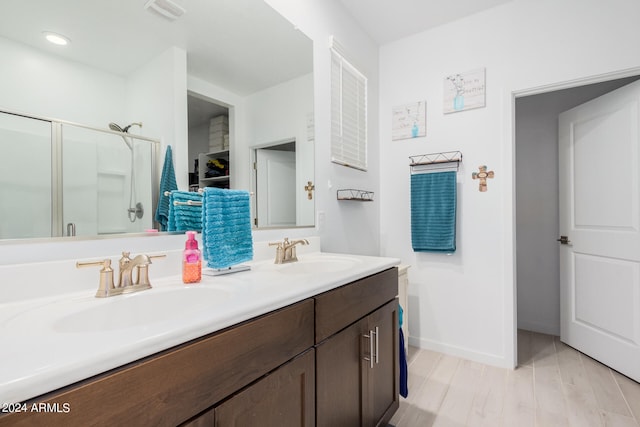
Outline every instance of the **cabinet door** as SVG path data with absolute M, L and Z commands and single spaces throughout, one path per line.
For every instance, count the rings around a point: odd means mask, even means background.
M 369 427 L 385 425 L 399 407 L 398 322 L 398 301 L 394 299 L 376 311 L 316 346 L 316 377 L 317 387 L 316 418 L 317 426 L 340 427 L 364 426 Z
M 368 316 L 368 329 L 375 334 L 374 346 L 373 369 L 368 364 L 369 371 L 367 377 L 367 396 L 365 413 L 370 419 L 365 418 L 365 425 L 370 426 L 385 425 L 395 412 L 399 405 L 399 360 L 398 336 L 399 332 L 398 311 L 398 300 L 393 300 Z
M 365 318 L 317 345 L 316 350 L 316 380 L 317 386 L 316 393 L 316 422 L 318 427 L 352 427 L 362 425 L 363 375 L 369 367 L 368 362 L 363 363 L 363 350 L 369 351 L 369 346 L 363 337 L 363 333 L 366 329 L 367 322 Z
M 215 411 L 216 427 L 223 427 L 234 426 L 239 427 L 269 427 L 273 426 L 310 427 L 314 425 L 315 383 L 314 360 L 314 350 L 312 349 L 279 368 L 217 407 Z

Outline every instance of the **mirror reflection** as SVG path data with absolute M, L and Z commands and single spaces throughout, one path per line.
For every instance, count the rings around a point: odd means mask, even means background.
M 124 132 L 117 134 L 107 133 L 94 129 L 62 124 L 62 222 L 65 235 L 85 236 L 141 232 L 154 227 L 153 222 L 157 184 L 154 185 L 156 141 L 145 140 L 135 135 Z
M 257 227 L 264 228 L 304 226 L 313 226 L 314 214 L 313 156 L 305 151 L 314 149 L 312 143 L 301 143 L 295 140 L 279 142 L 259 147 L 253 148 L 254 168 L 254 181 L 256 192 L 256 203 L 255 214 Z
M 129 149 L 121 135 L 104 133 L 112 139 L 109 149 L 93 144 L 98 165 L 111 165 L 113 170 L 100 173 L 104 178 L 93 178 L 95 193 L 91 196 L 104 215 L 112 216 L 115 195 L 108 190 L 98 191 L 106 181 L 119 182 L 119 196 L 127 214 L 123 223 L 96 223 L 92 227 L 82 206 L 62 211 L 60 206 L 89 198 L 89 181 L 81 163 L 75 171 L 65 169 L 51 180 L 57 160 L 42 138 L 49 136 L 46 126 L 29 131 L 35 140 L 12 146 L 7 150 L 29 150 L 28 169 L 42 172 L 20 183 L 20 197 L 36 200 L 43 205 L 35 209 L 43 218 L 35 228 L 18 216 L 6 222 L 8 206 L 2 204 L 3 230 L 0 238 L 66 235 L 68 223 L 75 224 L 77 235 L 93 235 L 134 232 L 148 218 L 153 218 L 153 195 L 144 195 L 140 187 L 158 185 L 162 156 L 167 145 L 172 145 L 180 189 L 186 189 L 198 155 L 212 153 L 208 146 L 191 153 L 191 108 L 186 105 L 187 93 L 213 104 L 224 105 L 229 116 L 229 184 L 231 188 L 253 189 L 253 174 L 249 165 L 252 147 L 289 138 L 309 142 L 308 135 L 282 127 L 271 129 L 270 123 L 300 123 L 286 108 L 276 107 L 265 100 L 279 91 L 278 101 L 299 98 L 290 91 L 301 79 L 312 83 L 303 96 L 309 98 L 300 114 L 304 123 L 313 109 L 312 42 L 261 0 L 250 0 L 193 2 L 176 0 L 186 11 L 181 17 L 171 20 L 145 8 L 143 3 L 121 0 L 99 3 L 74 0 L 20 2 L 12 0 L 6 3 L 0 18 L 0 47 L 5 58 L 0 73 L 0 110 L 82 124 L 92 129 L 108 130 L 110 122 L 124 128 L 135 121 L 145 123 L 141 129 L 134 125 L 127 132 L 161 141 L 153 166 L 132 165 L 142 148 Z M 61 33 L 71 40 L 67 46 L 50 45 L 43 37 L 45 30 Z M 7 169 L 14 180 L 26 170 L 14 162 Z M 212 96 L 202 82 L 229 96 L 225 97 Z M 278 111 L 277 120 L 271 120 L 273 111 Z M 152 178 L 145 174 L 152 169 L 156 172 Z M 78 135 L 73 140 L 86 140 L 86 136 Z M 44 194 L 53 194 L 46 204 Z M 142 173 L 131 175 L 131 168 Z M 189 125 L 183 121 L 188 113 Z M 3 159 L 6 147 L 1 145 Z M 143 210 L 143 218 L 136 217 Z
M 52 236 L 52 205 L 51 201 L 52 187 L 51 173 L 52 169 L 51 142 L 51 126 L 48 122 L 2 113 L 0 117 L 0 198 L 0 238 L 8 239 Z
M 0 238 L 9 239 L 69 236 L 90 236 L 139 232 L 153 227 L 154 185 L 155 152 L 159 142 L 118 131 L 118 133 L 50 120 L 0 112 L 0 191 Z

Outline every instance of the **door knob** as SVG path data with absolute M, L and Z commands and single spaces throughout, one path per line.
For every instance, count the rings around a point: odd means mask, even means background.
M 561 244 L 566 245 L 570 243 L 570 239 L 569 241 L 568 236 L 560 236 L 560 238 L 556 240 L 559 241 Z

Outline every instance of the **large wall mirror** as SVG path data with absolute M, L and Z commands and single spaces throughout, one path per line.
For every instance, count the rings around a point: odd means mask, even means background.
M 11 0 L 5 3 L 0 19 L 0 48 L 3 53 L 3 66 L 0 70 L 0 110 L 20 113 L 30 117 L 45 117 L 107 131 L 111 122 L 124 127 L 129 123 L 142 122 L 142 127 L 133 127 L 129 132 L 141 136 L 141 140 L 159 140 L 162 151 L 169 143 L 174 146 L 174 160 L 185 165 L 181 170 L 188 172 L 193 161 L 186 144 L 180 146 L 181 128 L 187 135 L 187 124 L 179 118 L 187 115 L 187 105 L 172 102 L 178 92 L 187 94 L 191 77 L 199 79 L 233 94 L 241 102 L 234 106 L 236 119 L 230 147 L 230 167 L 243 174 L 236 177 L 237 188 L 252 188 L 254 176 L 248 163 L 255 147 L 292 139 L 310 156 L 296 169 L 313 168 L 312 134 L 313 106 L 312 42 L 262 0 L 207 1 L 175 0 L 158 2 L 119 0 L 98 3 L 79 0 L 36 0 L 27 2 Z M 111 151 L 97 150 L 98 162 L 109 163 L 119 156 L 127 167 L 128 149 L 119 135 L 106 132 L 104 136 L 113 138 Z M 29 148 L 30 156 L 24 159 L 24 170 L 33 171 L 36 160 L 45 164 L 51 150 L 37 153 Z M 51 44 L 43 38 L 46 32 L 58 33 L 71 41 L 65 46 Z M 112 225 L 96 230 L 96 235 L 139 231 Z M 2 218 L 3 225 L 14 230 L 30 228 L 14 215 L 15 224 L 7 224 L 8 217 Z M 29 185 L 12 191 L 38 199 L 37 190 L 31 195 Z M 150 187 L 158 177 L 150 179 L 136 177 L 138 184 Z M 78 184 L 68 174 L 69 193 L 78 191 Z M 151 215 L 155 208 L 149 195 L 143 209 Z M 40 177 L 51 176 L 52 171 L 43 166 L 39 170 Z M 154 167 L 159 171 L 163 156 L 158 154 Z M 96 195 L 96 204 L 110 207 Z M 33 237 L 27 233 L 23 236 L 13 235 L 0 238 Z M 168 4 L 178 6 L 169 11 L 162 8 Z M 307 220 L 294 225 L 314 225 Z M 180 61 L 187 73 L 180 72 Z M 177 11 L 180 16 L 174 17 L 169 14 Z

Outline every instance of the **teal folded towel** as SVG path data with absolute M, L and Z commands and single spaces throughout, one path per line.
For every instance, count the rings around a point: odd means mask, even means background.
M 411 227 L 412 247 L 415 252 L 444 252 L 451 253 L 456 251 L 456 206 L 457 198 L 456 185 L 457 171 L 452 171 L 416 174 L 411 175 Z
M 242 190 L 232 190 L 209 187 L 204 189 L 202 219 L 202 233 L 203 257 L 207 262 L 207 267 L 215 269 L 224 269 L 243 262 L 253 260 L 253 246 L 251 225 L 250 202 L 249 192 Z
M 160 225 L 160 231 L 166 231 L 168 227 L 168 222 L 170 206 L 169 196 L 165 196 L 165 192 L 171 192 L 178 189 L 176 181 L 175 172 L 172 157 L 172 150 L 170 145 L 168 145 L 166 150 L 163 168 L 162 170 L 157 208 L 155 214 L 155 219 Z
M 190 201 L 202 203 L 203 197 L 201 193 L 182 191 L 173 191 L 170 196 L 170 208 L 168 222 L 168 231 L 192 231 L 201 232 L 202 228 L 202 206 L 184 204 Z M 178 204 L 173 203 L 178 201 Z

